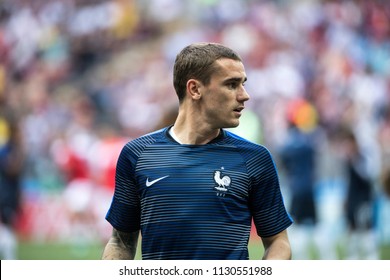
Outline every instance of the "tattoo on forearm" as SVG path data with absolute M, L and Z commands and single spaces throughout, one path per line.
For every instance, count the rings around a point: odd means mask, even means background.
M 114 229 L 111 237 L 109 241 L 103 254 L 103 259 L 134 259 L 136 251 L 139 233 L 138 231 L 129 233 L 121 232 Z
M 118 243 L 119 244 L 124 247 L 128 249 L 132 249 L 133 248 L 135 244 L 134 243 L 134 233 L 126 233 L 115 230 L 114 231 L 114 238 L 116 238 Z M 138 231 L 137 234 L 138 236 Z

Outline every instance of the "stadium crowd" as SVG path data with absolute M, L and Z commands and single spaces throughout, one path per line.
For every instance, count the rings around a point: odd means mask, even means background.
M 170 123 L 175 114 L 177 99 L 173 89 L 171 71 L 176 52 L 191 42 L 210 41 L 224 43 L 242 55 L 248 77 L 246 88 L 251 96 L 240 127 L 236 131 L 269 148 L 280 170 L 282 187 L 288 205 L 297 189 L 289 186 L 291 182 L 282 162 L 281 147 L 287 142 L 290 124 L 313 140 L 315 152 L 313 194 L 317 218 L 312 225 L 298 222 L 290 241 L 300 248 L 313 235 L 319 254 L 315 258 L 379 258 L 379 245 L 390 243 L 390 3 L 386 1 L 361 1 L 301 0 L 295 1 L 223 0 L 112 0 L 3 0 L 0 4 L 0 192 L 2 223 L 0 236 L 3 258 L 17 258 L 13 252 L 18 239 L 42 240 L 105 240 L 110 234 L 108 224 L 104 219 L 112 194 L 116 159 L 123 144 L 129 140 Z M 361 200 L 364 204 L 354 215 L 357 225 L 349 227 L 345 206 L 352 186 L 346 172 L 349 168 L 355 170 L 355 176 L 366 180 L 372 193 Z M 351 160 L 350 139 L 357 139 L 356 151 L 366 160 L 361 164 Z M 351 250 L 341 257 L 336 250 L 338 242 L 352 241 Z M 314 258 L 301 253 L 296 258 Z M 354 192 L 361 192 L 358 185 Z

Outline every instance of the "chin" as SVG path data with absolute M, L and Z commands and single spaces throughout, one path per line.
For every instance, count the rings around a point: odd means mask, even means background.
M 239 126 L 240 122 L 238 121 L 236 122 L 232 122 L 228 124 L 225 125 L 224 128 L 234 128 Z

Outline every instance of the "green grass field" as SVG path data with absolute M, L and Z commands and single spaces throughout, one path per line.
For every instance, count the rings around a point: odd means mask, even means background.
M 48 243 L 26 242 L 19 243 L 18 254 L 18 258 L 22 260 L 96 260 L 101 259 L 101 257 L 104 245 L 100 243 L 77 244 L 63 243 Z M 260 259 L 263 253 L 262 246 L 256 242 L 252 242 L 249 247 L 251 259 Z M 136 259 L 141 259 L 140 253 L 138 249 Z
M 85 243 L 81 244 L 61 243 L 54 242 L 52 243 L 26 242 L 20 242 L 18 250 L 18 258 L 22 260 L 100 260 L 102 253 L 104 244 L 100 243 Z M 256 240 L 250 242 L 249 249 L 250 259 L 255 260 L 261 258 L 263 252 L 261 244 Z M 383 259 L 390 260 L 390 245 L 381 247 L 380 258 Z M 339 248 L 339 252 L 340 260 L 344 258 L 343 248 Z M 313 259 L 316 259 L 317 254 L 314 248 L 311 253 Z M 140 259 L 140 254 L 138 251 L 136 259 Z

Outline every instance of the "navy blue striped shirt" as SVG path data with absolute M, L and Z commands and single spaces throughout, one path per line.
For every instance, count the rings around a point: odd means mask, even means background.
M 223 130 L 217 138 L 205 145 L 182 145 L 173 140 L 168 131 L 168 127 L 131 141 L 124 146 L 117 163 L 115 192 L 112 203 L 106 217 L 113 227 L 120 231 L 129 232 L 141 230 L 142 238 L 142 259 L 248 259 L 248 244 L 252 218 L 259 236 L 267 237 L 277 234 L 291 225 L 292 221 L 284 206 L 276 167 L 269 152 L 265 147 L 248 141 L 230 132 Z

